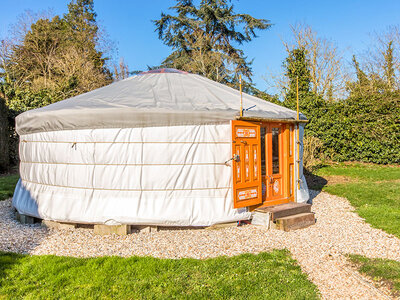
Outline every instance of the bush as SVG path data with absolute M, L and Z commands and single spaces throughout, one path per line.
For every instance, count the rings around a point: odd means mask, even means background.
M 323 160 L 323 155 L 322 150 L 323 144 L 321 140 L 320 139 L 313 136 L 306 136 L 303 141 L 303 162 L 304 168 L 311 172 L 312 171 L 319 166 L 320 166 Z
M 364 96 L 351 97 L 343 101 L 328 105 L 327 113 L 323 115 L 319 116 L 318 120 L 311 119 L 312 130 L 309 134 L 319 138 L 323 144 L 321 151 L 325 153 L 330 159 L 338 161 L 355 161 L 370 162 L 384 164 L 400 164 L 400 94 L 396 93 L 387 93 Z M 316 122 L 319 126 L 314 126 Z

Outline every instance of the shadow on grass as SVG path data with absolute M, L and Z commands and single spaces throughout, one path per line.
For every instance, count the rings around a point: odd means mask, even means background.
M 10 198 L 13 196 L 14 190 L 19 178 L 19 174 L 0 174 L 0 201 Z
M 320 191 L 327 185 L 328 181 L 323 177 L 316 175 L 305 169 L 304 172 L 305 177 L 307 182 L 308 188 L 313 190 Z
M 25 256 L 24 255 L 0 251 L 0 278 L 6 278 L 7 274 L 7 270 L 12 269 L 15 265 L 19 263 L 20 259 L 21 259 Z M 0 282 L 0 288 L 1 286 L 1 280 Z

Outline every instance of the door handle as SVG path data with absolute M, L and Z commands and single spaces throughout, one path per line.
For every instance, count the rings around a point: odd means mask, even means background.
M 270 174 L 268 177 L 269 177 L 269 183 L 272 184 L 273 184 L 273 178 Z
M 240 162 L 240 156 L 236 154 L 234 154 L 233 157 L 226 161 L 225 162 L 224 164 L 227 165 L 228 162 L 234 160 L 232 161 L 239 162 Z

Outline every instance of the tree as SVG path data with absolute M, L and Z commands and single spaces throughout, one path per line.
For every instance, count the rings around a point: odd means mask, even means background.
M 19 18 L 17 24 L 13 26 L 9 37 L 0 41 L 0 101 L 4 98 L 7 109 L 1 111 L 6 117 L 8 123 L 9 139 L 9 156 L 2 150 L 6 156 L 5 160 L 15 164 L 18 160 L 18 139 L 14 130 L 14 120 L 16 115 L 23 111 L 47 105 L 94 89 L 110 83 L 112 79 L 111 73 L 106 66 L 107 57 L 102 49 L 103 39 L 96 22 L 96 15 L 93 8 L 93 0 L 74 0 L 68 5 L 69 11 L 63 16 L 54 16 L 48 12 L 37 14 L 29 12 Z
M 113 66 L 114 72 L 113 77 L 114 75 L 114 80 L 118 81 L 124 79 L 128 78 L 130 74 L 129 70 L 128 65 L 126 65 L 123 58 L 121 58 L 118 65 L 114 63 Z
M 381 51 L 378 56 L 376 56 L 372 59 L 368 59 L 364 62 L 365 70 L 361 67 L 359 62 L 354 55 L 352 60 L 354 69 L 355 70 L 356 80 L 347 82 L 347 87 L 350 92 L 351 96 L 359 95 L 362 96 L 367 96 L 373 94 L 380 94 L 398 91 L 399 90 L 398 81 L 395 68 L 396 60 L 395 62 L 393 42 L 389 41 L 386 47 L 386 49 Z
M 350 92 L 350 96 L 358 95 L 363 96 L 368 94 L 374 91 L 375 85 L 374 87 L 373 83 L 367 75 L 362 69 L 355 55 L 353 55 L 352 60 L 353 65 L 355 70 L 356 80 L 354 81 L 349 81 L 347 84 L 348 89 Z
M 391 26 L 386 31 L 372 35 L 372 41 L 368 51 L 360 55 L 360 64 L 367 74 L 369 79 L 370 79 L 375 91 L 395 91 L 400 89 L 400 26 Z
M 311 79 L 310 72 L 306 56 L 306 51 L 303 47 L 298 49 L 294 49 L 290 51 L 288 56 L 283 64 L 285 71 L 284 75 L 287 77 L 288 83 L 288 88 L 285 89 L 285 97 L 284 104 L 288 107 L 294 109 L 296 108 L 297 90 L 297 82 L 298 86 L 299 98 L 303 99 L 309 96 L 310 94 Z
M 255 18 L 247 14 L 235 13 L 233 5 L 229 5 L 227 0 L 202 0 L 197 7 L 192 0 L 177 0 L 177 4 L 171 8 L 177 13 L 172 15 L 162 13 L 159 20 L 154 21 L 160 39 L 167 45 L 173 48 L 173 52 L 163 61 L 163 66 L 172 67 L 199 74 L 220 82 L 236 84 L 235 79 L 239 73 L 251 81 L 252 70 L 251 63 L 244 54 L 243 50 L 237 47 L 244 43 L 250 42 L 256 36 L 256 30 L 264 30 L 271 26 L 268 20 Z
M 322 96 L 325 100 L 330 101 L 334 99 L 339 99 L 345 97 L 345 83 L 347 79 L 347 73 L 343 71 L 343 66 L 341 63 L 342 58 L 336 45 L 328 39 L 320 37 L 309 25 L 303 24 L 291 25 L 292 38 L 288 41 L 284 41 L 285 48 L 288 54 L 293 50 L 303 48 L 305 51 L 305 55 L 308 62 L 308 66 L 310 75 L 310 87 L 314 94 Z M 281 80 L 277 82 L 283 87 L 287 84 L 285 80 Z
M 394 60 L 394 56 L 393 41 L 390 41 L 384 54 L 384 67 L 383 65 L 384 73 L 384 77 L 387 88 L 389 91 L 393 91 L 395 87 L 395 79 Z
M 103 56 L 103 52 L 96 49 L 99 44 L 98 26 L 95 19 L 96 15 L 93 9 L 93 0 L 78 0 L 70 2 L 68 13 L 62 17 L 58 16 L 51 18 L 40 18 L 29 26 L 19 26 L 18 33 L 24 33 L 24 36 L 14 39 L 15 43 L 7 43 L 3 41 L 3 49 L 0 60 L 2 72 L 1 77 L 1 91 L 9 107 L 18 110 L 25 110 L 46 105 L 73 96 L 98 88 L 111 82 L 111 73 L 105 65 L 107 58 Z
M 94 10 L 94 5 L 93 0 L 74 0 L 68 4 L 68 13 L 64 15 L 64 19 L 69 28 L 66 32 L 70 35 L 73 46 L 81 49 L 94 64 L 95 68 L 102 68 L 106 72 L 104 68 L 105 62 L 108 58 L 102 57 L 103 53 L 95 48 L 99 45 L 100 36 L 99 38 L 99 28 L 96 19 L 97 15 Z
M 288 88 L 285 91 L 285 97 L 283 105 L 289 108 L 296 110 L 297 106 L 297 86 L 298 84 L 299 107 L 301 112 L 308 118 L 309 122 L 307 125 L 307 129 L 306 134 L 314 136 L 319 138 L 319 128 L 323 115 L 327 112 L 327 107 L 326 103 L 320 95 L 314 93 L 311 89 L 311 78 L 309 66 L 309 63 L 306 56 L 306 51 L 303 47 L 290 51 L 288 56 L 284 62 L 283 65 L 288 84 Z

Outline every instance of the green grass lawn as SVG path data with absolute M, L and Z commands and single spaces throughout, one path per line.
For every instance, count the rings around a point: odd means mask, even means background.
M 389 233 L 393 234 L 400 238 L 400 167 L 365 164 L 337 164 L 323 167 L 314 173 L 316 175 L 327 179 L 329 183 L 321 189 L 329 193 L 347 198 L 356 209 L 358 214 L 374 227 L 382 229 Z M 343 181 L 334 180 L 334 184 L 330 184 L 329 179 L 333 176 L 342 176 L 351 179 L 347 182 Z
M 284 250 L 276 250 L 269 253 L 262 253 L 258 255 L 246 254 L 230 258 L 222 257 L 206 260 L 184 259 L 175 260 L 169 259 L 159 259 L 148 257 L 133 257 L 129 258 L 113 257 L 91 258 L 87 259 L 50 256 L 29 256 L 0 252 L 0 299 L 19 299 L 23 298 L 34 299 L 67 299 L 76 298 L 83 299 L 87 298 L 116 299 L 169 299 L 173 298 L 186 299 L 318 299 L 317 288 L 310 282 L 297 264 L 290 256 L 289 252 Z
M 0 201 L 7 199 L 11 197 L 12 197 L 14 190 L 19 178 L 19 175 L 13 174 L 15 175 L 0 175 Z
M 366 275 L 372 279 L 377 282 L 383 283 L 390 288 L 392 292 L 394 297 L 400 297 L 400 262 L 391 260 L 383 259 L 371 259 L 358 255 L 350 255 L 349 258 L 351 262 L 355 264 L 357 268 L 362 274 Z

